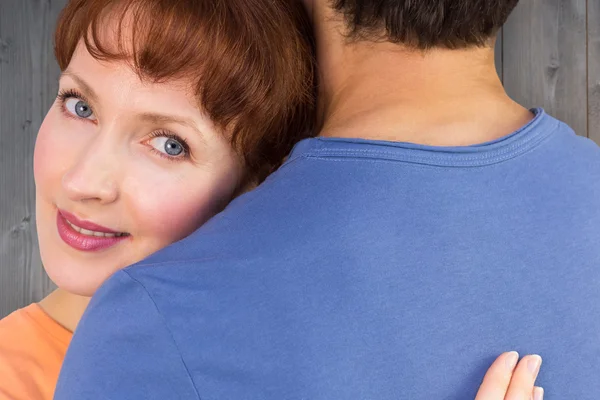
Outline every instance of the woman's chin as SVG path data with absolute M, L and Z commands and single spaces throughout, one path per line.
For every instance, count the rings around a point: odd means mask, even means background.
M 55 285 L 63 290 L 76 295 L 88 297 L 92 297 L 98 288 L 112 275 L 113 271 L 93 270 L 86 268 L 81 264 L 75 264 L 71 261 L 65 261 L 61 262 L 57 260 L 47 261 L 43 262 L 46 273 Z

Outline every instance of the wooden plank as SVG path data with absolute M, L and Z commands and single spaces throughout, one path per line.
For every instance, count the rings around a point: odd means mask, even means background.
M 66 4 L 66 0 L 55 1 L 25 0 L 1 0 L 0 6 L 0 105 L 0 318 L 18 308 L 40 299 L 54 287 L 43 271 L 40 259 L 35 226 L 35 211 L 32 160 L 35 137 L 44 116 L 56 95 L 59 71 L 52 53 L 52 33 L 58 12 Z
M 588 95 L 588 136 L 600 145 L 600 0 L 588 0 Z
M 522 0 L 505 26 L 503 37 L 503 59 L 504 83 L 508 94 L 526 107 L 542 106 L 552 115 L 566 122 L 580 135 L 587 136 L 587 63 L 586 0 Z

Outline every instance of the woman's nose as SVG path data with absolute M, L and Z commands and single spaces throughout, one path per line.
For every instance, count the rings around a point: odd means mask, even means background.
M 79 159 L 63 176 L 62 181 L 62 185 L 69 199 L 76 202 L 89 201 L 94 201 L 103 204 L 108 204 L 117 201 L 119 191 L 116 176 L 119 169 L 113 152 L 98 146 L 93 146 L 86 152 Z

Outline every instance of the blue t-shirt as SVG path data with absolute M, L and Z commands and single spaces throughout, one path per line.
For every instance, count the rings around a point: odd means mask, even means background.
M 73 337 L 57 387 L 56 400 L 89 399 L 313 400 L 354 399 L 392 400 L 473 399 L 484 373 L 497 355 L 508 350 L 541 354 L 545 360 L 539 380 L 549 399 L 598 400 L 600 391 L 600 147 L 538 109 L 535 119 L 522 129 L 502 139 L 477 146 L 451 148 L 378 141 L 319 138 L 299 142 L 284 166 L 257 189 L 239 198 L 190 237 L 113 276 L 97 293 Z

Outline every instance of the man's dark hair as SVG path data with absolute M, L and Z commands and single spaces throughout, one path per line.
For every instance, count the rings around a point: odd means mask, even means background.
M 348 35 L 350 39 L 365 40 L 384 40 L 407 45 L 419 49 L 442 48 L 457 49 L 475 46 L 485 46 L 504 24 L 511 12 L 517 4 L 519 0 L 332 0 L 333 8 L 344 15 L 349 30 Z

